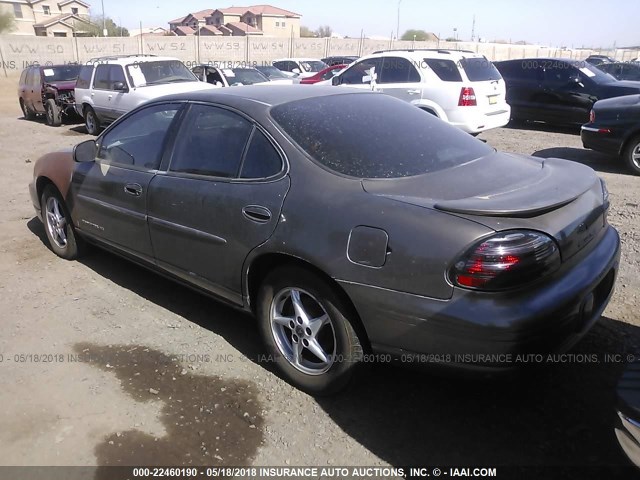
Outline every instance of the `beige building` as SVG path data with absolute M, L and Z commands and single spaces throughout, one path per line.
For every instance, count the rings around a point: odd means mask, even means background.
M 187 16 L 170 21 L 170 30 L 177 35 L 190 35 L 194 34 L 209 35 L 244 36 L 292 37 L 300 38 L 300 23 L 301 15 L 293 12 L 269 5 L 256 5 L 245 7 L 233 7 L 218 9 L 210 9 L 188 14 Z
M 76 35 L 80 36 L 86 33 L 85 30 L 88 25 L 90 5 L 81 0 L 0 0 L 0 11 L 12 13 L 15 18 L 15 29 L 9 34 L 22 35 L 31 35 L 57 37 L 64 37 Z

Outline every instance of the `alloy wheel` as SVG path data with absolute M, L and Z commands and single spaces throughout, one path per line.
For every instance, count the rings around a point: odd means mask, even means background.
M 66 230 L 67 222 L 61 206 L 57 199 L 52 196 L 47 199 L 45 211 L 46 213 L 46 222 L 49 233 L 52 239 L 58 247 L 63 248 L 67 247 L 67 239 Z
M 272 300 L 270 310 L 270 323 L 272 333 L 279 351 L 294 368 L 306 374 L 313 375 L 320 375 L 328 371 L 335 361 L 336 347 L 336 337 L 334 327 L 330 317 L 317 299 L 306 291 L 296 288 L 284 288 Z
M 640 169 L 640 143 L 638 143 L 633 150 L 631 154 L 631 159 L 636 168 Z

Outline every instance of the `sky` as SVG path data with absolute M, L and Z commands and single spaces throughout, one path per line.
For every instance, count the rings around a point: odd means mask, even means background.
M 455 27 L 460 40 L 470 40 L 474 14 L 476 19 L 475 36 L 488 40 L 525 41 L 544 45 L 574 47 L 640 46 L 640 29 L 637 24 L 640 17 L 640 1 L 635 0 L 400 0 L 400 33 L 410 29 L 420 29 L 439 34 L 441 38 L 453 36 Z M 366 36 L 390 36 L 396 30 L 399 0 L 272 0 L 270 4 L 302 14 L 301 24 L 314 29 L 321 25 L 328 25 L 337 33 L 358 38 L 362 29 Z M 168 21 L 202 9 L 252 5 L 238 0 L 103 0 L 106 15 L 128 28 L 138 28 L 140 20 L 144 26 L 168 26 Z M 101 0 L 88 0 L 92 5 L 92 15 L 102 15 Z M 266 3 L 270 0 L 256 0 L 255 4 Z

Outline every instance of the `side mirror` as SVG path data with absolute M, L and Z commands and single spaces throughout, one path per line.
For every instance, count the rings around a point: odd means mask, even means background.
M 334 76 L 332 79 L 332 85 L 336 86 L 341 84 L 342 82 L 342 77 L 340 76 Z
M 94 162 L 97 152 L 97 146 L 95 140 L 88 140 L 74 146 L 73 155 L 74 161 L 79 162 Z
M 124 92 L 128 92 L 128 87 L 122 82 L 115 82 L 113 85 L 113 90 L 118 91 Z
M 295 68 L 291 71 L 296 74 L 300 74 L 301 73 L 300 69 L 296 68 Z
M 220 81 L 216 81 L 215 84 L 216 86 L 220 87 L 224 87 L 224 84 Z

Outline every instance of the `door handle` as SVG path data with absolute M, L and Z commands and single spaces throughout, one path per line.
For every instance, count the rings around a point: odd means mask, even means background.
M 243 208 L 242 212 L 245 217 L 250 220 L 259 223 L 265 223 L 269 221 L 272 215 L 270 210 L 265 207 L 257 205 L 248 205 Z
M 141 185 L 133 183 L 129 184 L 126 184 L 124 188 L 124 192 L 130 195 L 135 196 L 139 196 L 142 194 L 142 190 L 143 190 Z
M 421 90 L 419 89 L 411 89 L 407 90 L 407 93 L 411 95 L 416 95 L 421 93 Z

